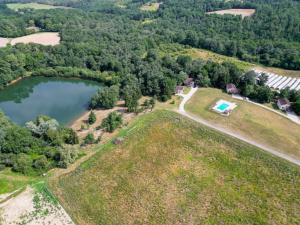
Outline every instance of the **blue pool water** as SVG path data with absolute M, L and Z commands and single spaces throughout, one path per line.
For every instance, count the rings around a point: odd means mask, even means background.
M 220 104 L 217 108 L 219 110 L 223 112 L 224 111 L 229 107 L 229 105 L 225 103 Z

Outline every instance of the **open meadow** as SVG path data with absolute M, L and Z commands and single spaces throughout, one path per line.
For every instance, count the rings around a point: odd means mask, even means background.
M 125 137 L 125 142 L 117 146 L 111 144 L 103 145 L 97 154 L 74 171 L 51 183 L 50 186 L 76 224 L 127 224 L 266 224 L 296 224 L 300 219 L 300 169 L 287 162 L 266 153 L 256 148 L 197 124 L 173 112 L 160 110 L 140 117 L 127 128 L 122 130 L 120 135 Z
M 156 12 L 159 8 L 161 3 L 153 3 L 149 2 L 151 3 L 147 3 L 143 5 L 140 9 L 143 11 Z
M 29 9 L 40 10 L 57 9 L 70 9 L 70 7 L 58 6 L 51 5 L 38 3 L 11 3 L 7 4 L 7 6 L 9 9 L 17 11 L 23 9 Z
M 285 76 L 300 78 L 300 70 L 288 70 L 280 68 L 270 67 L 265 66 L 244 61 L 237 59 L 239 58 L 226 56 L 203 49 L 193 48 L 185 48 L 184 46 L 176 44 L 172 44 L 174 45 L 161 45 L 160 48 L 160 54 L 163 55 L 169 54 L 175 57 L 181 55 L 186 55 L 190 56 L 194 59 L 198 59 L 209 60 L 220 63 L 225 62 L 230 62 L 234 64 L 239 68 L 246 71 L 253 69 L 256 69 L 261 71 L 273 73 Z
M 234 99 L 230 96 L 218 89 L 206 88 L 200 88 L 186 105 L 186 110 L 191 113 L 200 117 L 208 121 L 249 138 L 257 142 L 278 150 L 279 151 L 290 155 L 300 160 L 300 126 L 277 114 L 260 107 L 247 102 Z M 226 100 L 237 104 L 237 108 L 233 110 L 229 117 L 222 116 L 212 111 L 210 107 L 220 99 Z

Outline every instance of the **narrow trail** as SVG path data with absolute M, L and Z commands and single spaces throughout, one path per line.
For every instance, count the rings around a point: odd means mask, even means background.
M 300 160 L 297 159 L 287 154 L 278 151 L 274 149 L 259 143 L 255 141 L 233 132 L 225 128 L 220 127 L 213 124 L 199 117 L 190 114 L 185 111 L 185 105 L 191 98 L 196 92 L 199 89 L 196 87 L 191 89 L 189 93 L 185 95 L 183 94 L 178 95 L 184 98 L 183 99 L 179 106 L 179 109 L 176 111 L 180 114 L 194 121 L 213 129 L 233 137 L 252 145 L 257 147 L 278 157 L 282 158 L 299 166 L 300 166 Z

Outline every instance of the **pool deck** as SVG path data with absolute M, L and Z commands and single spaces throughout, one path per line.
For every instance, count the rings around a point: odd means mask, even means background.
M 229 102 L 222 99 L 218 100 L 211 108 L 211 110 L 212 110 L 220 114 L 225 116 L 229 116 L 232 111 L 237 107 L 236 103 Z

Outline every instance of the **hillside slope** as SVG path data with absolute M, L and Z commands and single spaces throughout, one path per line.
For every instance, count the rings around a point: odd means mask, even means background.
M 104 147 L 95 157 L 82 165 L 74 172 L 60 179 L 52 188 L 66 209 L 78 224 L 267 224 L 296 224 L 300 219 L 300 169 L 288 163 L 263 152 L 258 149 L 194 123 L 173 112 L 163 111 L 157 111 L 150 114 L 142 116 L 123 132 L 126 136 L 124 143 L 118 146 L 109 145 Z

